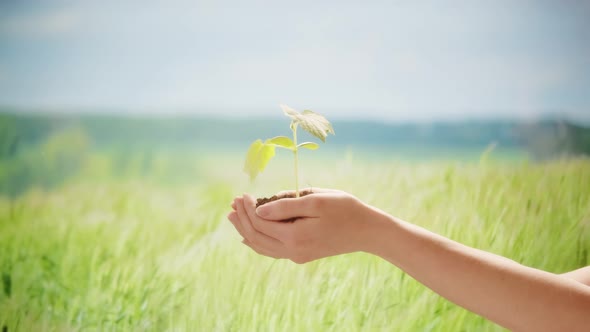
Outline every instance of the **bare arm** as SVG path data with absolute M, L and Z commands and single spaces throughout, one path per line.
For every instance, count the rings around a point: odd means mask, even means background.
M 562 276 L 569 278 L 570 278 L 588 286 L 590 286 L 590 266 L 582 268 L 562 274 Z
M 268 204 L 256 210 L 254 200 L 247 195 L 234 201 L 236 212 L 230 213 L 229 218 L 245 239 L 245 243 L 260 254 L 277 258 L 288 258 L 299 264 L 324 257 L 355 251 L 363 251 L 377 255 L 391 262 L 434 291 L 453 302 L 510 329 L 518 331 L 587 331 L 590 324 L 590 287 L 584 285 L 580 280 L 587 280 L 587 271 L 578 270 L 565 275 L 558 275 L 524 266 L 506 258 L 466 246 L 389 215 L 360 201 L 352 196 L 341 192 L 326 192 L 295 199 L 285 199 Z M 283 223 L 274 221 L 298 216 L 302 217 L 293 223 Z
M 524 266 L 506 258 L 463 245 L 400 220 L 387 216 L 382 216 L 383 221 L 377 223 L 375 232 L 376 238 L 369 246 L 368 251 L 378 255 L 396 265 L 425 285 L 449 300 L 469 310 L 479 314 L 503 326 L 516 331 L 586 331 L 590 325 L 590 288 L 569 278 Z

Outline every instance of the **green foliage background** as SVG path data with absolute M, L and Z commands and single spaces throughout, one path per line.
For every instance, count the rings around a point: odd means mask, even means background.
M 240 243 L 240 237 L 225 218 L 233 197 L 247 191 L 261 197 L 292 187 L 292 161 L 290 155 L 278 155 L 254 184 L 241 171 L 246 146 L 261 132 L 236 145 L 206 141 L 175 138 L 139 134 L 128 128 L 129 138 L 98 138 L 85 122 L 32 122 L 35 129 L 25 136 L 13 122 L 6 129 L 0 168 L 0 276 L 0 326 L 12 331 L 355 331 L 500 331 L 499 327 L 444 300 L 387 262 L 362 253 L 334 257 L 304 265 L 258 256 Z M 301 155 L 301 185 L 341 188 L 390 213 L 471 246 L 501 254 L 526 265 L 559 273 L 590 264 L 590 161 L 582 157 L 540 162 L 531 162 L 523 150 L 454 145 L 443 153 L 439 147 L 418 146 L 414 149 L 364 148 L 330 141 L 319 150 Z

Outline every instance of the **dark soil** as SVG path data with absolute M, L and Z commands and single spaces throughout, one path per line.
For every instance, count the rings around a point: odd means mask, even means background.
M 278 195 L 280 196 L 274 195 L 269 198 L 258 198 L 257 201 L 256 207 L 258 207 L 267 203 L 281 199 L 286 198 L 295 198 L 295 194 L 293 193 L 294 194 Z M 300 192 L 300 197 L 301 197 L 314 193 L 311 191 L 306 190 Z M 280 220 L 283 222 L 292 222 L 296 220 L 298 218 L 289 218 L 291 219 Z

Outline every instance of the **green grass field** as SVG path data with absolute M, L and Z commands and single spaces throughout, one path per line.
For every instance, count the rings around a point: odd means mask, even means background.
M 14 199 L 0 198 L 0 272 L 3 278 L 0 293 L 0 327 L 10 331 L 397 331 L 501 331 L 499 327 L 445 300 L 383 260 L 360 253 L 329 258 L 303 265 L 258 256 L 240 243 L 240 238 L 226 218 L 232 198 L 246 191 L 265 197 L 278 190 L 292 188 L 290 163 L 279 159 L 252 185 L 241 171 L 241 158 L 227 157 L 199 164 L 200 175 L 172 184 L 131 177 L 116 179 L 83 175 L 51 190 L 32 189 Z M 308 156 L 302 162 L 302 186 L 334 187 L 348 191 L 365 201 L 397 216 L 469 245 L 503 255 L 526 265 L 558 273 L 590 264 L 590 160 L 575 160 L 546 163 L 442 162 L 406 163 L 383 160 L 372 162 L 349 157 L 311 164 Z

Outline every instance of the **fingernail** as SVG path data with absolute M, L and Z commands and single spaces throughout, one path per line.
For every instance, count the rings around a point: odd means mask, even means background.
M 256 209 L 256 214 L 261 217 L 265 217 L 269 215 L 269 209 L 267 207 L 261 206 L 257 208 Z

